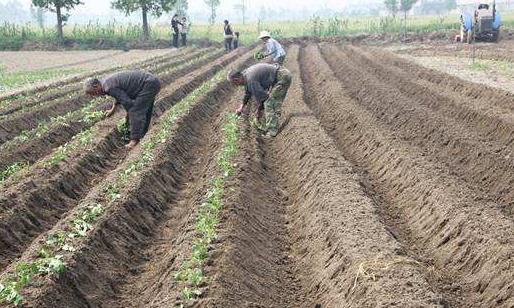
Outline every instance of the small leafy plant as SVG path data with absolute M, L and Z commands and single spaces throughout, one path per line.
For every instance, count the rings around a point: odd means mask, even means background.
M 240 133 L 238 123 L 239 117 L 235 114 L 231 113 L 227 117 L 223 130 L 224 136 L 223 146 L 218 156 L 217 165 L 221 174 L 212 180 L 212 186 L 207 193 L 206 200 L 199 207 L 195 228 L 197 236 L 193 243 L 191 255 L 188 260 L 183 263 L 180 269 L 175 276 L 176 280 L 186 285 L 181 292 L 181 296 L 183 300 L 192 300 L 199 297 L 202 294 L 199 288 L 205 283 L 204 266 L 209 256 L 209 246 L 217 237 L 217 227 L 219 223 L 220 215 L 224 205 L 223 200 L 225 189 L 225 183 L 228 178 L 233 175 L 235 168 L 233 161 L 239 150 L 239 143 Z

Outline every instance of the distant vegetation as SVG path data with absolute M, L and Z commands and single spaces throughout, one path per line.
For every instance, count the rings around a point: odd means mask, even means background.
M 256 42 L 259 31 L 264 30 L 270 30 L 274 36 L 281 38 L 304 36 L 334 36 L 364 34 L 403 33 L 403 19 L 396 17 L 375 17 L 323 18 L 314 16 L 306 21 L 278 22 L 262 22 L 233 25 L 234 30 L 241 32 L 241 43 L 246 44 Z M 122 24 L 113 22 L 108 24 L 69 25 L 64 27 L 65 46 L 85 49 L 108 48 L 125 48 L 132 43 L 141 39 L 144 35 L 142 27 L 137 24 Z M 4 23 L 0 28 L 0 50 L 19 50 L 25 45 L 43 47 L 56 41 L 57 35 L 55 28 L 41 28 L 31 24 L 19 25 Z M 407 31 L 417 33 L 455 30 L 460 27 L 458 16 L 435 17 L 410 17 L 407 22 Z M 222 24 L 208 25 L 198 25 L 193 23 L 191 28 L 190 39 L 204 39 L 222 42 L 223 37 Z M 171 35 L 169 27 L 163 25 L 150 28 L 149 41 L 164 40 L 169 40 Z M 509 19 L 505 19 L 505 23 L 509 22 L 514 25 L 514 15 Z
M 205 7 L 202 17 L 195 13 L 189 11 L 188 0 L 109 0 L 111 7 L 130 17 L 120 16 L 120 21 L 83 23 L 83 15 L 80 24 L 71 25 L 68 21 L 74 8 L 83 4 L 83 0 L 32 0 L 32 6 L 28 12 L 23 8 L 18 0 L 10 0 L 7 4 L 0 4 L 0 50 L 75 49 L 120 49 L 169 47 L 171 32 L 167 16 L 177 13 L 181 16 L 188 16 L 191 23 L 189 41 L 205 43 L 206 40 L 219 42 L 223 41 L 222 24 L 223 17 L 218 11 L 222 0 L 202 0 Z M 247 11 L 248 0 L 241 0 L 233 7 L 237 13 L 232 22 L 234 30 L 241 33 L 241 44 L 253 43 L 261 30 L 269 30 L 275 37 L 282 38 L 305 36 L 336 36 L 366 34 L 387 34 L 441 32 L 458 30 L 460 26 L 458 11 L 472 9 L 476 5 L 457 7 L 457 0 L 372 0 L 350 6 L 342 12 L 335 12 L 328 7 L 294 8 L 287 10 L 280 8 L 268 8 L 261 6 L 259 10 Z M 499 6 L 505 26 L 514 25 L 514 13 L 506 14 L 504 9 L 510 9 L 507 3 Z M 157 24 L 149 19 L 150 15 L 163 17 Z M 56 13 L 57 21 L 49 16 L 49 12 Z M 271 21 L 277 19 L 288 19 L 291 21 Z

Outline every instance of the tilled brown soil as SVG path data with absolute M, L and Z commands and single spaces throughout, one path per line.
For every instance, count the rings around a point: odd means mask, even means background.
M 442 297 L 429 284 L 424 276 L 426 266 L 411 257 L 385 228 L 375 210 L 376 204 L 360 183 L 360 178 L 351 165 L 338 151 L 335 144 L 322 128 L 310 109 L 303 102 L 303 93 L 297 60 L 298 46 L 289 49 L 288 66 L 296 78 L 283 108 L 284 124 L 280 135 L 272 141 L 266 141 L 247 131 L 242 142 L 243 147 L 238 174 L 232 186 L 239 188 L 229 205 L 220 246 L 221 254 L 214 262 L 218 267 L 212 271 L 216 278 L 210 296 L 198 305 L 207 307 L 438 307 L 444 304 Z
M 235 174 L 227 183 L 218 239 L 210 246 L 200 298 L 186 302 L 180 297 L 181 286 L 174 277 L 191 252 L 196 233 L 195 224 L 198 206 L 202 203 L 217 171 L 217 156 L 222 144 L 222 126 L 225 115 L 236 107 L 241 94 L 224 81 L 198 99 L 198 103 L 175 123 L 168 141 L 158 146 L 152 163 L 124 189 L 122 197 L 111 204 L 91 233 L 77 244 L 76 251 L 65 255 L 67 270 L 62 276 L 40 277 L 24 291 L 27 307 L 231 307 L 318 308 L 361 307 L 514 307 L 514 225 L 510 185 L 514 181 L 510 157 L 514 139 L 511 115 L 513 95 L 417 66 L 381 49 L 297 41 L 288 50 L 287 66 L 293 74 L 293 83 L 283 106 L 281 133 L 271 140 L 258 135 L 250 125 L 251 114 L 243 116 L 240 122 L 241 134 Z M 66 226 L 73 218 L 79 202 L 95 202 L 103 188 L 99 180 L 112 181 L 142 149 L 124 152 L 121 141 L 113 127 L 117 118 L 98 123 L 99 133 L 92 148 L 75 153 L 70 160 L 49 171 L 36 168 L 19 182 L 7 182 L 0 209 L 1 277 L 14 270 L 17 261 L 31 260 L 48 235 Z M 249 65 L 253 51 L 243 55 L 232 53 L 175 81 L 163 94 L 150 135 L 155 134 L 159 116 L 225 65 Z
M 373 73 L 366 72 L 353 58 L 349 60 L 338 57 L 337 52 L 330 49 L 323 49 L 323 57 L 316 46 L 311 45 L 305 48 L 301 57 L 303 81 L 309 85 L 307 92 L 308 100 L 325 128 L 335 140 L 341 152 L 355 164 L 363 168 L 368 175 L 373 188 L 383 199 L 384 220 L 411 252 L 431 265 L 436 284 L 452 306 L 461 307 L 492 307 L 512 305 L 512 265 L 510 261 L 513 251 L 511 236 L 514 226 L 512 222 L 494 202 L 489 201 L 453 174 L 453 170 L 428 153 L 422 151 L 413 139 L 401 138 L 391 125 L 401 127 L 407 120 L 418 126 L 425 121 L 433 121 L 430 113 L 425 113 L 424 119 L 402 118 L 402 114 L 415 115 L 418 99 L 410 97 L 411 108 L 394 113 L 396 121 L 383 123 L 379 118 L 384 116 L 385 110 L 375 110 L 370 106 L 381 104 L 393 110 L 395 105 L 399 105 L 403 101 L 388 98 L 393 91 L 373 81 Z M 430 135 L 433 130 L 421 130 L 424 136 Z
M 24 131 L 33 129 L 37 127 L 39 123 L 46 121 L 54 117 L 62 115 L 79 109 L 91 102 L 92 98 L 82 93 L 82 85 L 79 83 L 74 90 L 74 93 L 69 98 L 65 96 L 36 107 L 28 110 L 9 114 L 0 118 L 0 144 L 13 138 Z M 186 56 L 175 61 L 169 61 L 162 63 L 153 63 L 143 68 L 152 72 L 160 72 L 168 68 L 179 65 L 190 60 L 195 59 L 198 55 Z M 164 85 L 178 76 L 180 76 L 191 69 L 187 67 L 178 72 L 175 72 L 174 76 L 170 76 L 157 73 Z M 192 67 L 200 67 L 214 60 L 219 57 L 219 53 L 211 53 L 210 57 L 192 65 Z
M 0 195 L 0 267 L 11 262 L 13 257 L 17 257 L 31 242 L 33 238 L 54 225 L 57 220 L 65 213 L 76 206 L 87 192 L 98 182 L 100 178 L 114 168 L 128 154 L 123 148 L 123 142 L 115 124 L 124 117 L 121 113 L 99 124 L 95 139 L 89 150 L 82 149 L 58 168 L 47 169 L 40 166 L 34 169 L 21 180 L 3 186 L 4 191 Z M 154 110 L 154 122 L 172 106 L 190 93 L 202 83 L 210 78 L 225 65 L 233 61 L 239 54 L 232 54 L 223 57 L 216 61 L 212 65 L 195 70 L 183 77 L 178 79 L 170 86 L 162 90 L 161 97 L 156 103 Z
M 32 163 L 51 153 L 57 147 L 67 142 L 78 133 L 92 126 L 78 118 L 64 127 L 57 127 L 20 145 L 13 146 L 7 142 L 0 147 L 0 171 L 16 162 L 27 162 Z M 171 101 L 175 102 L 187 92 L 190 91 L 206 80 L 213 76 L 220 68 L 220 64 L 224 65 L 232 60 L 234 56 L 224 56 L 226 57 L 210 58 L 210 64 L 206 65 L 206 61 L 202 61 L 186 67 L 171 74 L 164 74 L 160 76 L 163 84 L 168 84 L 172 82 L 173 86 L 180 85 L 183 87 L 176 87 L 177 90 L 175 96 Z M 168 108 L 170 104 L 156 104 L 154 112 L 154 115 L 158 115 Z M 111 103 L 103 103 L 96 109 L 100 110 L 106 110 Z M 172 89 L 163 89 L 159 95 L 163 97 L 169 94 Z M 195 74 L 190 72 L 197 70 Z
M 216 158 L 209 154 L 220 145 L 219 133 L 221 129 L 213 130 L 213 126 L 220 126 L 224 118 L 222 110 L 234 109 L 235 105 L 228 104 L 222 97 L 230 95 L 230 88 L 226 81 L 200 98 L 198 104 L 176 124 L 171 140 L 159 151 L 155 161 L 147 171 L 143 179 L 134 179 L 127 196 L 107 216 L 89 240 L 96 244 L 84 246 L 84 251 L 79 249 L 69 261 L 68 275 L 44 289 L 35 288 L 26 292 L 37 297 L 26 305 L 38 307 L 80 307 L 84 305 L 103 305 L 125 307 L 130 304 L 140 308 L 139 301 L 144 300 L 138 293 L 136 297 L 132 289 L 155 268 L 150 263 L 147 271 L 141 270 L 141 277 L 129 278 L 136 274 L 135 267 L 143 268 L 148 261 L 141 248 L 148 247 L 148 255 L 153 255 L 152 251 L 162 251 L 158 244 L 163 241 L 158 238 L 170 233 L 169 227 L 176 231 L 177 242 L 186 230 L 177 227 L 175 218 L 182 218 L 182 214 L 193 210 L 200 195 L 210 183 L 209 171 L 216 163 Z M 94 185 L 104 177 L 113 177 L 125 167 L 131 156 L 136 155 L 142 148 L 135 149 L 127 156 L 113 126 L 117 119 L 109 119 L 100 130 L 106 131 L 98 137 L 97 146 L 83 157 L 77 156 L 59 171 L 50 170 L 45 172 L 56 172 L 52 183 L 44 183 L 44 177 L 40 178 L 43 191 L 28 178 L 23 185 L 34 186 L 31 197 L 27 196 L 25 205 L 19 205 L 15 202 L 4 207 L 2 218 L 13 219 L 18 222 L 5 224 L 2 237 L 8 245 L 0 251 L 4 252 L 2 268 L 6 265 L 6 272 L 11 270 L 15 263 L 10 263 L 17 253 L 24 252 L 20 260 L 31 257 L 34 250 L 46 237 L 48 228 L 62 228 L 76 212 L 74 208 L 79 201 L 93 199 L 104 187 Z M 193 72 L 178 80 L 169 88 L 163 89 L 164 97 L 156 104 L 155 113 L 159 116 L 226 65 L 239 65 L 251 59 L 253 55 L 242 50 L 224 56 L 210 65 Z M 31 201 L 47 195 L 51 199 L 43 205 Z M 182 260 L 190 250 L 190 244 L 183 243 Z M 171 298 L 176 298 L 180 290 L 170 285 Z M 162 260 L 166 264 L 166 255 L 155 255 L 155 262 Z M 140 287 L 149 294 L 148 298 L 153 299 L 147 284 Z M 190 215 L 189 220 L 184 221 L 184 227 L 190 224 L 194 216 Z M 176 202 L 187 212 L 177 211 Z M 171 248 L 176 242 L 171 240 L 165 244 Z M 21 187 L 12 187 L 11 192 L 21 191 Z M 132 279 L 134 284 L 124 288 L 125 284 Z M 181 264 L 177 258 L 175 271 Z M 66 194 L 75 194 L 71 198 Z M 189 237 L 195 235 L 189 231 Z M 117 286 L 115 290 L 108 286 Z M 174 274 L 168 278 L 174 279 Z
M 466 61 L 471 58 L 473 52 L 473 48 L 475 48 L 475 57 L 479 59 L 485 59 L 507 61 L 511 62 L 514 61 L 514 57 L 512 53 L 514 49 L 514 43 L 510 38 L 505 40 L 500 40 L 500 43 L 478 42 L 473 45 L 468 44 L 443 42 L 439 42 L 432 44 L 412 44 L 406 45 L 410 48 L 403 48 L 396 52 L 420 56 L 449 56 L 458 58 L 462 61 Z

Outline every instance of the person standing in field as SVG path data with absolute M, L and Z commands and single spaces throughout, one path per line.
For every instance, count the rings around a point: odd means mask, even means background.
M 186 17 L 183 17 L 182 20 L 180 29 L 181 41 L 183 47 L 186 47 L 187 43 L 187 37 L 189 30 L 189 25 L 188 25 Z
M 244 110 L 252 97 L 257 103 L 257 124 L 261 121 L 263 110 L 265 115 L 265 125 L 263 128 L 259 123 L 256 127 L 263 133 L 265 137 L 276 137 L 279 131 L 279 124 L 281 113 L 281 107 L 292 81 L 291 73 L 286 69 L 276 64 L 258 63 L 242 71 L 231 71 L 228 76 L 228 80 L 235 86 L 245 86 L 245 93 L 242 104 L 236 111 L 239 116 Z
M 85 92 L 92 96 L 98 96 L 109 95 L 115 99 L 111 109 L 106 112 L 108 117 L 113 115 L 118 105 L 122 105 L 127 113 L 127 120 L 130 130 L 130 142 L 126 147 L 130 149 L 136 146 L 148 131 L 150 125 L 155 99 L 161 88 L 161 83 L 157 77 L 147 72 L 138 70 L 132 71 L 124 71 L 113 74 L 103 79 L 91 78 L 85 82 Z
M 270 33 L 267 31 L 261 31 L 259 38 L 264 42 L 265 48 L 264 58 L 270 57 L 272 63 L 276 63 L 282 66 L 285 60 L 286 54 L 284 49 L 280 43 L 271 37 Z
M 233 47 L 232 46 L 233 36 L 233 32 L 232 27 L 228 20 L 225 20 L 224 23 L 224 40 L 225 50 L 227 51 L 231 51 Z
M 235 38 L 234 36 L 233 43 L 233 49 L 237 49 L 239 46 L 239 37 L 240 33 L 238 32 L 234 32 Z
M 183 26 L 181 22 L 180 23 L 179 18 L 177 14 L 175 14 L 172 18 L 171 22 L 172 32 L 172 37 L 173 35 L 172 42 L 172 46 L 176 48 L 179 48 L 179 26 Z

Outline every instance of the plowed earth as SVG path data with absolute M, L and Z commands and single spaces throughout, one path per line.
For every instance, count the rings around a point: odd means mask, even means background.
M 89 234 L 65 259 L 68 268 L 64 274 L 40 277 L 23 291 L 26 307 L 272 307 L 276 308 L 403 307 L 514 307 L 514 194 L 510 191 L 514 180 L 512 156 L 514 148 L 514 95 L 421 67 L 382 49 L 306 42 L 289 46 L 286 67 L 292 72 L 293 82 L 283 106 L 281 132 L 274 140 L 261 137 L 250 125 L 252 114 L 243 115 L 239 123 L 241 132 L 234 174 L 227 181 L 217 239 L 210 245 L 201 297 L 185 301 L 175 276 L 191 252 L 196 233 L 195 219 L 217 172 L 217 154 L 223 145 L 223 123 L 226 115 L 235 109 L 243 93 L 223 81 L 197 98 L 191 109 L 177 119 L 167 140 L 156 148 L 153 161 L 123 191 L 123 196 L 111 204 Z M 114 180 L 143 149 L 126 150 L 114 124 L 124 116 L 100 121 L 92 146 L 78 151 L 53 169 L 34 166 L 18 181 L 6 181 L 0 196 L 0 279 L 12 272 L 18 262 L 31 260 L 48 235 L 66 226 L 82 202 L 98 200 L 103 184 Z M 249 66 L 254 51 L 242 51 L 214 58 L 207 64 L 195 66 L 171 78 L 156 105 L 155 120 L 148 137 L 155 135 L 161 124 L 160 119 L 173 109 L 175 104 L 225 67 Z M 45 150 L 50 155 L 55 147 L 49 138 Z M 31 157 L 36 162 L 48 154 Z

